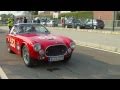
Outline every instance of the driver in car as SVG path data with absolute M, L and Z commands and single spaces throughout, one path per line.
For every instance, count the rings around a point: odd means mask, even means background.
M 30 32 L 36 32 L 36 30 L 34 26 L 33 25 L 29 31 Z

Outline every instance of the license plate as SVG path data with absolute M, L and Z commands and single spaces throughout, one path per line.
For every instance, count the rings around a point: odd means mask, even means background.
M 50 62 L 55 61 L 59 61 L 64 60 L 64 56 L 58 56 L 56 57 L 49 57 L 49 61 L 52 61 Z

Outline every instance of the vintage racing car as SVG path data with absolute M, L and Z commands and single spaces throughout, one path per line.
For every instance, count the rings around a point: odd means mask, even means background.
M 38 61 L 45 61 L 49 62 L 60 61 L 68 62 L 71 57 L 73 51 L 75 47 L 75 42 L 69 38 L 64 36 L 51 34 L 48 30 L 47 28 L 40 24 L 30 23 L 24 24 L 26 23 L 18 23 L 20 24 L 15 24 L 12 28 L 9 34 L 6 35 L 6 40 L 8 51 L 9 52 L 13 52 L 19 55 L 21 55 L 25 63 L 28 67 L 34 66 Z

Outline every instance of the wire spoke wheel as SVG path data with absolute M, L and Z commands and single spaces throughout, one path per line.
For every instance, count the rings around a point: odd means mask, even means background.
M 23 59 L 26 65 L 28 65 L 30 61 L 29 53 L 26 47 L 23 47 L 22 53 L 23 57 Z

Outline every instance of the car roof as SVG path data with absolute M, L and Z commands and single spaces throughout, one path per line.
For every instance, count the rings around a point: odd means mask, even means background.
M 31 25 L 29 24 L 34 25 L 42 25 L 38 23 L 19 23 L 14 25 Z

